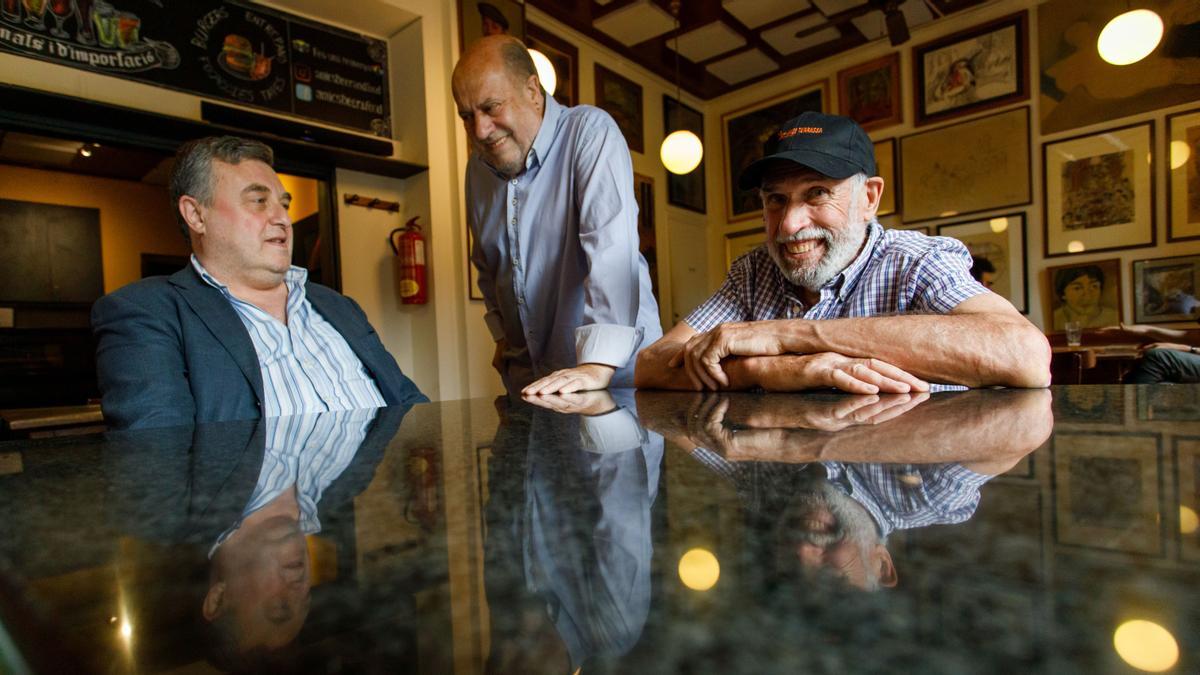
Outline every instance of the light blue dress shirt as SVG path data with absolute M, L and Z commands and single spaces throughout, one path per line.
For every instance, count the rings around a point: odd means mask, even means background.
M 656 301 L 652 293 L 648 267 L 638 248 L 637 214 L 630 154 L 620 131 L 608 113 L 591 106 L 563 107 L 546 95 L 546 110 L 521 174 L 510 180 L 499 175 L 476 154 L 470 158 L 466 173 L 467 214 L 474 240 L 472 260 L 479 272 L 479 284 L 487 309 L 486 321 L 494 340 L 507 339 L 505 384 L 511 392 L 555 370 L 590 362 L 617 367 L 611 386 L 632 386 L 635 353 L 663 335 Z

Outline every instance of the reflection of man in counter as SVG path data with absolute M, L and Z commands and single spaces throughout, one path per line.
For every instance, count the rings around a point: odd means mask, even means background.
M 876 174 L 873 145 L 863 130 L 849 118 L 807 112 L 781 126 L 764 152 L 764 158 L 747 167 L 738 181 L 743 189 L 760 188 L 767 244 L 735 261 L 722 288 L 638 358 L 637 386 L 676 389 L 740 389 L 797 390 L 832 386 L 854 393 L 903 392 L 926 390 L 929 382 L 974 386 L 997 385 L 1039 387 L 1048 385 L 1050 352 L 1045 336 L 1004 299 L 991 293 L 969 276 L 970 254 L 959 241 L 882 228 L 874 218 L 885 184 Z
M 512 37 L 494 35 L 472 44 L 454 69 L 452 84 L 455 101 L 473 148 L 466 172 L 467 217 L 474 236 L 473 263 L 479 271 L 479 286 L 487 306 L 486 323 L 497 345 L 493 362 L 510 392 L 556 393 L 630 385 L 634 353 L 661 335 L 657 304 L 652 294 L 647 263 L 638 251 L 637 212 L 630 155 L 620 131 L 607 113 L 591 106 L 562 107 L 543 90 L 525 46 Z
M 292 266 L 293 229 L 287 210 L 291 199 L 272 167 L 273 151 L 263 143 L 232 137 L 211 137 L 187 143 L 179 149 L 170 177 L 171 198 L 181 229 L 193 248 L 190 265 L 169 277 L 153 277 L 124 287 L 98 300 L 92 308 L 92 324 L 97 343 L 97 369 L 105 419 L 114 428 L 168 427 L 185 424 L 374 407 L 427 400 L 403 374 L 356 303 L 324 286 L 308 282 L 305 269 Z
M 1053 325 L 1056 330 L 1064 330 L 1067 322 L 1078 322 L 1084 329 L 1108 326 L 1117 324 L 1119 319 L 1116 309 L 1101 304 L 1104 291 L 1105 276 L 1101 268 L 1095 265 L 1085 265 L 1056 271 L 1054 280 L 1055 293 L 1061 304 L 1053 313 Z

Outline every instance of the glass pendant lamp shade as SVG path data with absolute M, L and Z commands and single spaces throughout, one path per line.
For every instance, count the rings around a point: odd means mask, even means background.
M 699 164 L 703 157 L 703 146 L 701 141 L 692 131 L 680 130 L 670 134 L 664 139 L 660 151 L 660 157 L 665 167 L 672 173 L 682 175 L 693 171 Z
M 1164 30 L 1162 19 L 1155 12 L 1145 9 L 1138 9 L 1121 14 L 1114 18 L 1104 27 L 1097 41 L 1097 49 L 1102 59 L 1113 65 L 1127 65 L 1138 62 L 1150 54 L 1160 43 Z
M 553 66 L 548 57 L 541 52 L 535 49 L 527 49 L 533 61 L 540 81 L 547 94 L 552 96 L 556 90 L 557 78 Z

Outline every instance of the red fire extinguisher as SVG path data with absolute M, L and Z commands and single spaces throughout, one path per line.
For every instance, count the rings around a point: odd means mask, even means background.
M 402 227 L 394 229 L 389 236 L 389 242 L 401 265 L 399 288 L 402 304 L 425 304 L 427 300 L 425 242 L 421 232 L 421 226 L 417 224 L 418 217 L 413 217 Z

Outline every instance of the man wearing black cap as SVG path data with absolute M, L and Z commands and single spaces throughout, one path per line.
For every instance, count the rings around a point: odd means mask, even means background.
M 855 393 L 924 391 L 935 385 L 1044 387 L 1049 384 L 1050 349 L 1044 335 L 1009 304 L 970 277 L 971 255 L 958 240 L 884 228 L 874 219 L 885 184 L 876 173 L 872 141 L 850 118 L 807 112 L 785 123 L 768 141 L 763 158 L 748 166 L 739 179 L 740 188 L 760 190 L 767 243 L 735 261 L 721 289 L 637 358 L 636 386 L 649 388 L 797 390 L 832 387 Z

